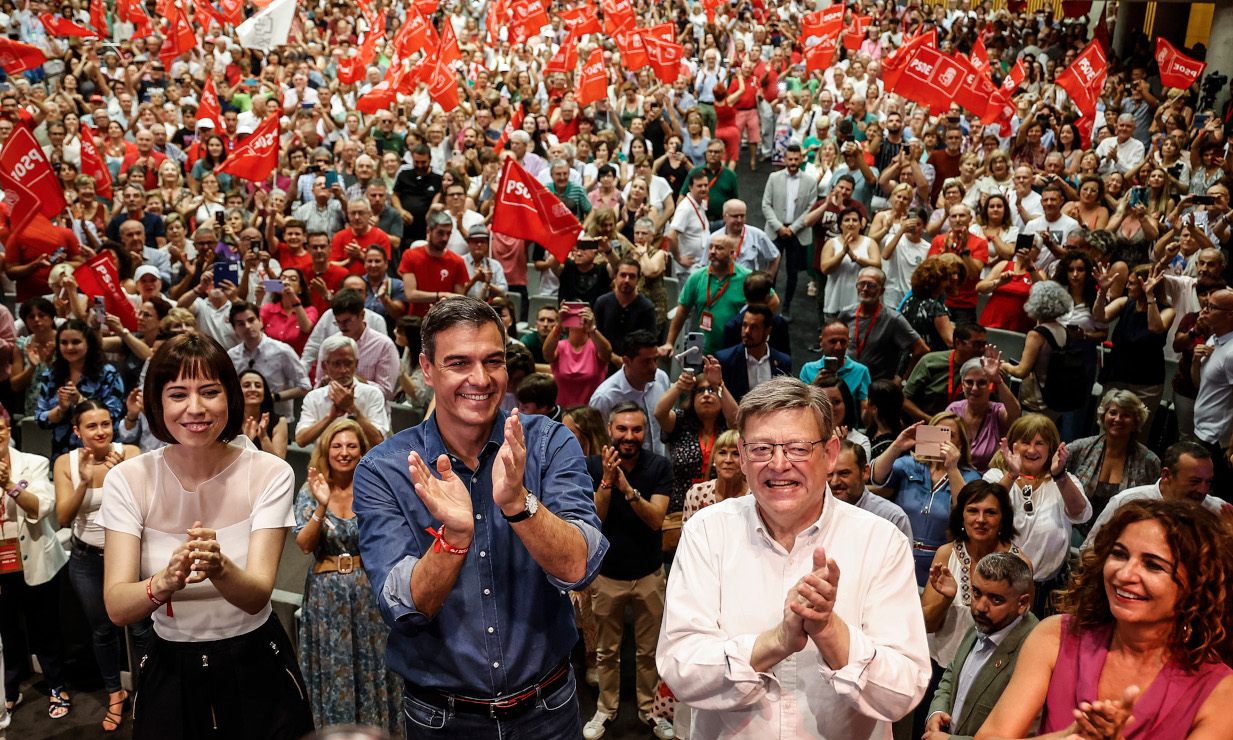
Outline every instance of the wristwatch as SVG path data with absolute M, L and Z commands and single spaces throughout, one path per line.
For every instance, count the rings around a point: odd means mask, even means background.
M 517 523 L 529 519 L 535 515 L 539 507 L 539 502 L 532 493 L 528 492 L 525 498 L 525 507 L 523 511 L 513 516 L 507 516 L 502 510 L 502 515 L 505 520 L 511 523 Z

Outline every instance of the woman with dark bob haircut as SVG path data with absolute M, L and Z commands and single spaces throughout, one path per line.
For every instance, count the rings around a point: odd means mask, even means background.
M 1121 508 L 1098 533 L 1093 547 L 1084 554 L 1059 602 L 1063 613 L 1042 621 L 1023 643 L 1012 679 L 976 737 L 1025 738 L 1040 713 L 1040 737 L 1060 738 L 1072 735 L 1130 740 L 1171 740 L 1231 737 L 1227 711 L 1233 698 L 1233 634 L 1230 630 L 1230 581 L 1233 576 L 1233 544 L 1219 517 L 1189 501 L 1135 501 Z
M 191 331 L 165 341 L 151 358 L 144 387 L 144 412 L 152 434 L 169 445 L 120 463 L 105 477 L 98 523 L 104 530 L 104 601 L 109 618 L 120 627 L 153 615 L 155 633 L 143 655 L 134 704 L 134 738 L 198 737 L 206 727 L 233 737 L 298 738 L 314 730 L 302 677 L 292 646 L 271 609 L 270 598 L 287 531 L 293 524 L 294 475 L 286 461 L 257 449 L 242 432 L 244 401 L 238 376 L 224 349 L 207 335 Z

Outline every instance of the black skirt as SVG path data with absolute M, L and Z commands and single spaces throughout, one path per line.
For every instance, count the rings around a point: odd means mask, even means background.
M 315 730 L 302 674 L 289 639 L 273 613 L 267 623 L 247 634 L 222 640 L 198 642 L 172 642 L 153 635 L 142 664 L 133 704 L 134 739 L 251 738 L 255 740 L 298 739 Z

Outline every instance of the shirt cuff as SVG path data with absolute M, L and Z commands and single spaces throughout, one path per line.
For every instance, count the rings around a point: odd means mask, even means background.
M 772 673 L 755 671 L 751 666 L 752 653 L 758 638 L 758 634 L 746 634 L 723 642 L 724 655 L 727 663 L 726 678 L 742 696 L 748 697 L 757 693 L 765 692 L 766 697 L 777 702 L 780 695 L 780 685 L 776 676 Z
M 838 694 L 857 697 L 863 689 L 865 669 L 876 656 L 876 650 L 873 642 L 862 632 L 849 625 L 849 658 L 847 664 L 838 670 L 831 669 L 823 658 L 819 660 L 819 669 L 821 677 L 833 686 Z
M 587 563 L 585 573 L 582 579 L 576 582 L 566 582 L 545 571 L 548 581 L 555 587 L 564 591 L 579 590 L 586 587 L 595 577 L 598 573 L 599 567 L 608 548 L 606 540 L 598 529 L 585 522 L 577 520 L 565 519 L 567 523 L 576 527 L 582 535 L 587 545 Z
M 392 617 L 397 621 L 423 625 L 429 621 L 428 615 L 418 611 L 414 604 L 410 587 L 410 578 L 419 558 L 408 554 L 389 571 L 382 589 L 381 596 Z

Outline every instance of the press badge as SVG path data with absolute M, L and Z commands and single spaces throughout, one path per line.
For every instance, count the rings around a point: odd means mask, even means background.
M 704 332 L 709 332 L 712 330 L 713 322 L 713 317 L 712 313 L 703 311 L 701 314 L 700 321 L 700 330 Z

